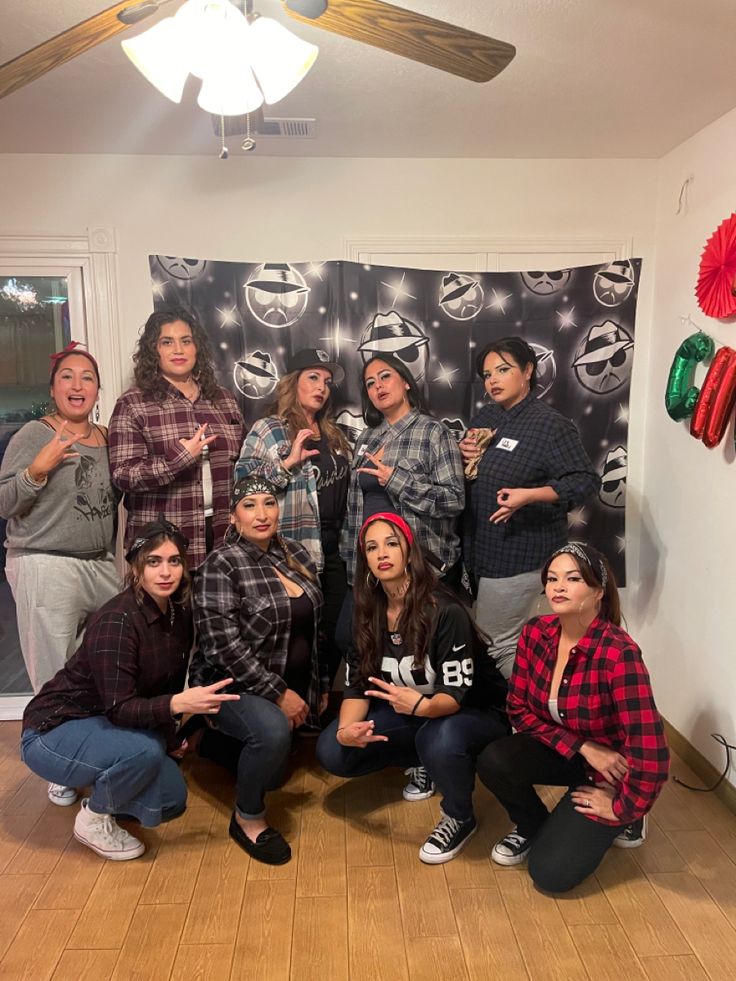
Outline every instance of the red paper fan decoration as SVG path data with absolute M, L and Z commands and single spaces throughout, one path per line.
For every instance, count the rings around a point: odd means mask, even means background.
M 730 217 L 722 222 L 707 242 L 701 256 L 698 279 L 695 291 L 700 307 L 706 315 L 716 318 L 728 317 L 736 311 L 736 296 L 733 291 L 736 278 L 736 213 L 732 213 Z

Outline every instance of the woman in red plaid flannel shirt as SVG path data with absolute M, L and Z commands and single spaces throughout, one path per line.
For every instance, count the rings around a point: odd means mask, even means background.
M 610 846 L 637 847 L 645 838 L 645 819 L 668 775 L 669 752 L 639 647 L 620 626 L 620 608 L 617 588 L 607 559 L 588 544 L 573 542 L 555 551 L 542 569 L 542 582 L 554 615 L 533 618 L 521 633 L 506 706 L 515 734 L 490 744 L 478 759 L 478 775 L 507 810 L 516 827 L 492 848 L 492 859 L 500 865 L 516 865 L 529 856 L 529 873 L 537 885 L 550 892 L 568 891 L 593 872 Z M 535 783 L 569 788 L 550 815 L 534 788 Z

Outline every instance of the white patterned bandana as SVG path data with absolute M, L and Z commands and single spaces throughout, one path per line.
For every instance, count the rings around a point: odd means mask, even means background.
M 577 542 L 570 542 L 554 552 L 550 558 L 550 561 L 559 555 L 564 554 L 570 554 L 583 561 L 587 564 L 589 568 L 593 569 L 593 564 L 591 559 L 585 550 L 583 543 Z M 599 577 L 601 582 L 601 586 L 605 589 L 608 578 L 605 566 L 603 562 L 598 560 L 599 571 Z

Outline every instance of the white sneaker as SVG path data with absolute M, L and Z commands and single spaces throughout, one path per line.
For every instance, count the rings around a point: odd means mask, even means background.
M 58 806 L 69 806 L 75 803 L 78 799 L 78 793 L 75 788 L 55 783 L 49 783 L 47 792 L 50 802 Z
M 531 840 L 520 835 L 516 828 L 494 845 L 491 854 L 492 860 L 497 864 L 505 866 L 514 866 L 523 862 L 531 848 Z
M 82 800 L 80 810 L 75 819 L 74 837 L 102 857 L 114 861 L 123 861 L 137 858 L 145 852 L 145 845 L 117 824 L 111 815 L 94 813 L 88 807 L 88 798 Z
M 404 774 L 410 777 L 409 781 L 403 790 L 403 798 L 409 801 L 420 801 L 430 798 L 435 792 L 435 785 L 425 768 L 421 766 L 417 766 L 406 769 Z

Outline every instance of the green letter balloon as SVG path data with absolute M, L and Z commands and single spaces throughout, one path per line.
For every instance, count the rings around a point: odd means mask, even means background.
M 665 402 L 666 411 L 673 420 L 680 421 L 689 418 L 693 413 L 699 394 L 699 389 L 692 384 L 696 364 L 712 357 L 714 350 L 714 341 L 702 331 L 688 337 L 678 348 L 671 366 L 666 389 Z

